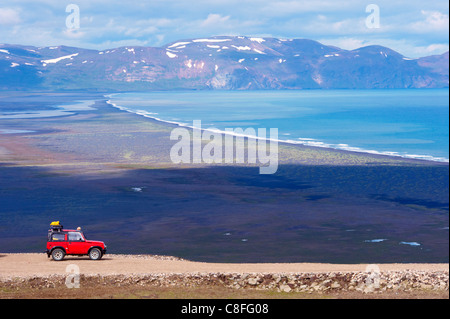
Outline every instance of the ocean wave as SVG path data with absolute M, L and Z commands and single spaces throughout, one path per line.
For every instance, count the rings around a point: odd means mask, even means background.
M 17 134 L 32 133 L 36 131 L 28 130 L 24 130 L 8 129 L 0 129 L 0 134 Z
M 421 246 L 421 244 L 417 242 L 407 242 L 401 241 L 403 242 L 398 243 L 404 245 L 417 246 Z
M 385 241 L 388 239 L 374 239 L 370 240 L 365 240 L 364 242 L 376 243 Z
M 285 142 L 317 147 L 329 148 L 347 151 L 354 152 L 364 153 L 397 157 L 407 158 L 421 160 L 440 162 L 449 163 L 449 159 L 442 157 L 437 157 L 429 155 L 403 154 L 398 153 L 400 152 L 388 151 L 384 151 L 370 150 L 357 147 L 350 146 L 347 144 L 334 144 L 326 143 L 310 138 L 298 138 L 299 141 L 287 140 L 286 141 L 282 140 L 280 141 Z

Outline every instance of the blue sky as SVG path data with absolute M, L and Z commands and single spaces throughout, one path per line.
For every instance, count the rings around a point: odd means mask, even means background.
M 366 1 L 349 0 L 345 1 L 319 0 L 308 1 L 280 0 L 157 0 L 144 1 L 102 0 L 95 1 L 81 0 L 60 1 L 50 0 L 0 0 L 0 43 L 21 44 L 43 46 L 65 45 L 97 49 L 104 49 L 128 45 L 159 46 L 181 39 L 204 37 L 219 35 L 241 35 L 259 37 L 294 38 L 306 38 L 347 49 L 352 49 L 373 44 L 385 45 L 411 58 L 442 53 L 449 50 L 449 5 L 447 0 L 423 1 L 370 0 Z M 80 10 L 80 29 L 67 29 L 66 19 L 70 13 L 65 12 L 68 4 L 76 4 Z M 379 28 L 367 28 L 366 20 L 370 13 L 365 12 L 368 4 L 378 5 L 380 21 Z

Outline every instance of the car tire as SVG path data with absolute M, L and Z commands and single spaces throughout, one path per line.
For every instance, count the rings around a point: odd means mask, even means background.
M 63 249 L 57 248 L 53 250 L 51 256 L 52 254 L 52 259 L 56 261 L 61 261 L 65 257 L 65 253 Z
M 89 252 L 89 258 L 92 260 L 100 260 L 102 258 L 102 254 L 100 249 L 96 248 L 92 248 Z

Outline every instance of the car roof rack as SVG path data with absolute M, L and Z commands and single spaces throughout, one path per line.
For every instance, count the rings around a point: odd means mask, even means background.
M 55 221 L 50 224 L 50 230 L 48 231 L 62 231 L 63 227 L 63 226 L 59 221 Z

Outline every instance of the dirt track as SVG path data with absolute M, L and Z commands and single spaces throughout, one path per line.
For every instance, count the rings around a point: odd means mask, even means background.
M 92 261 L 85 257 L 66 257 L 64 261 L 56 262 L 47 258 L 45 254 L 0 254 L 0 299 L 29 298 L 160 298 L 168 299 L 181 298 L 197 299 L 210 298 L 216 299 L 245 298 L 349 298 L 417 298 L 448 299 L 448 264 L 378 264 L 378 286 L 373 286 L 372 275 L 365 264 L 349 265 L 301 263 L 293 264 L 226 264 L 193 262 L 165 256 L 133 255 L 108 255 L 99 261 Z M 79 266 L 79 285 L 88 289 L 67 289 L 67 278 L 71 284 L 73 265 Z
M 102 275 L 133 274 L 208 273 L 289 273 L 360 272 L 366 270 L 367 264 L 330 264 L 296 263 L 278 264 L 274 263 L 258 264 L 227 264 L 192 262 L 171 257 L 136 255 L 105 255 L 101 261 L 92 261 L 85 257 L 66 257 L 62 262 L 56 262 L 43 254 L 0 254 L 0 277 L 20 277 L 54 275 L 66 275 L 66 267 L 70 264 L 76 264 L 79 268 L 81 274 L 89 275 L 98 274 Z M 429 271 L 449 271 L 449 264 L 378 264 L 380 271 L 401 271 L 406 270 Z

